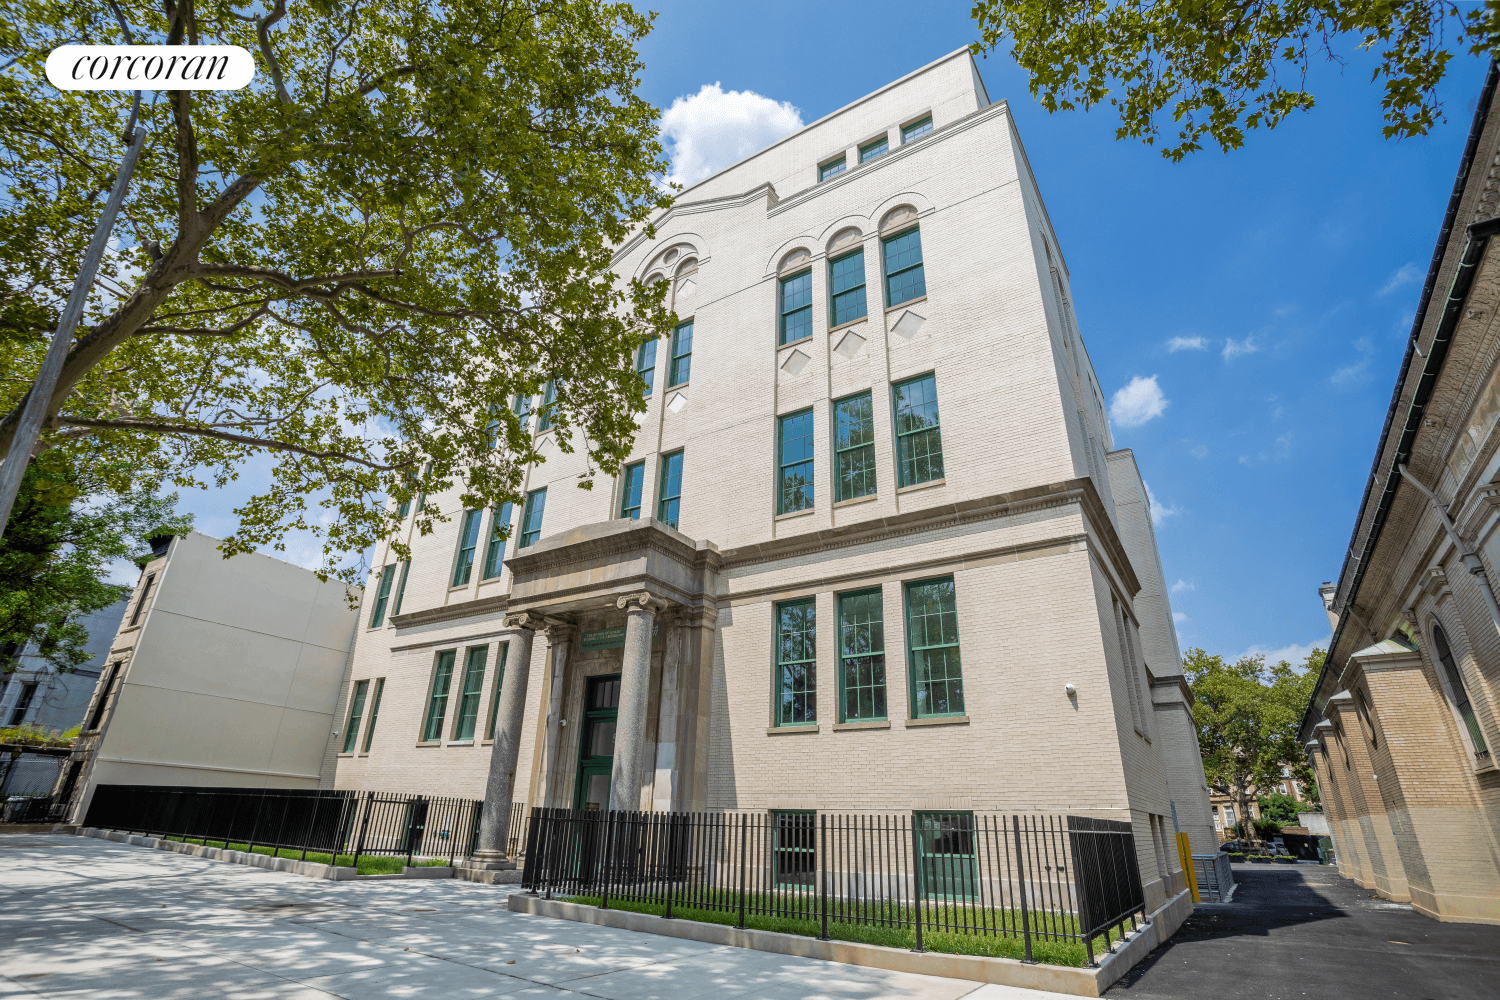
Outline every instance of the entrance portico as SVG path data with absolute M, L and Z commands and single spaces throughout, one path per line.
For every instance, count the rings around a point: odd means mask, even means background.
M 509 833 L 510 803 L 520 791 L 531 806 L 667 811 L 705 809 L 708 700 L 720 559 L 716 546 L 692 539 L 652 518 L 586 525 L 528 547 L 505 563 L 513 575 L 505 625 L 520 646 L 510 661 L 517 665 L 501 693 L 476 855 L 477 862 L 502 863 Z M 541 685 L 542 721 L 536 728 L 534 764 L 523 789 L 515 773 L 529 685 Z M 538 630 L 545 634 L 549 654 L 529 669 L 532 637 Z M 597 682 L 617 675 L 617 687 Z M 590 695 L 615 702 L 590 704 Z

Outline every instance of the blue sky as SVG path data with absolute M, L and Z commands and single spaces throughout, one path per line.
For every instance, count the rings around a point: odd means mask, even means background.
M 1298 660 L 1330 634 L 1315 588 L 1338 572 L 1485 68 L 1478 58 L 1455 58 L 1442 94 L 1449 120 L 1426 139 L 1383 141 L 1378 96 L 1366 57 L 1315 67 L 1308 83 L 1320 106 L 1270 132 L 1251 133 L 1245 149 L 1226 155 L 1212 149 L 1174 165 L 1140 143 L 1115 141 L 1111 110 L 1050 116 L 1031 100 L 1024 75 L 1002 52 L 979 63 L 991 97 L 1009 101 L 1068 263 L 1080 326 L 1107 397 L 1133 384 L 1112 415 L 1116 447 L 1131 447 L 1156 500 L 1159 540 L 1182 644 L 1232 656 L 1253 650 Z M 644 96 L 665 109 L 675 174 L 692 180 L 975 39 L 967 4 L 756 4 L 658 3 L 657 28 L 642 46 Z M 183 506 L 197 513 L 199 530 L 222 536 L 231 526 L 229 510 L 249 495 L 264 465 L 251 465 L 234 490 L 185 496 Z M 311 564 L 315 547 L 294 541 L 286 557 Z

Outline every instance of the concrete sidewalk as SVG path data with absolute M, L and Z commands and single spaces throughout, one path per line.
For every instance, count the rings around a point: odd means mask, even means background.
M 1059 1000 L 1060 995 L 801 959 L 511 913 L 504 907 L 509 888 L 456 881 L 329 882 L 69 835 L 0 835 L 0 997 L 145 998 L 369 998 L 598 997 L 618 1000 L 902 998 L 916 1000 Z

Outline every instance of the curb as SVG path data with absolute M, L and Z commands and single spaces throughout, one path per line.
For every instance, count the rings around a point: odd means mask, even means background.
M 437 866 L 403 867 L 402 873 L 358 875 L 353 868 L 309 862 L 150 837 L 131 835 L 116 831 L 85 827 L 78 830 L 78 835 L 156 849 L 205 859 L 238 864 L 313 878 L 337 881 L 440 879 L 453 877 L 454 868 Z
M 825 941 L 809 937 L 617 910 L 613 910 L 516 893 L 509 896 L 507 906 L 512 911 L 703 942 L 854 965 L 1087 997 L 1101 997 L 1105 990 L 1174 933 L 1192 912 L 1191 893 L 1185 889 L 1149 916 L 1148 921 L 1093 969 L 1029 964 L 1013 959 L 913 951 L 846 941 Z

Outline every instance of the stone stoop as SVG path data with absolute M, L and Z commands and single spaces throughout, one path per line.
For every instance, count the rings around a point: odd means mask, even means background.
M 443 866 L 403 867 L 402 873 L 358 875 L 352 867 L 336 866 L 169 840 L 85 827 L 77 831 L 78 835 L 172 852 L 190 856 L 322 879 L 340 881 L 423 879 L 453 878 L 455 868 Z
M 462 880 L 478 884 L 491 885 L 520 885 L 522 873 L 519 869 L 498 870 L 471 868 L 460 865 L 453 868 L 453 877 Z
M 511 911 L 572 920 L 585 923 L 853 965 L 1087 997 L 1098 997 L 1179 928 L 1194 910 L 1190 891 L 1184 889 L 1147 917 L 1148 921 L 1101 959 L 1096 968 L 1075 968 L 1025 963 L 1012 959 L 914 951 L 846 941 L 824 941 L 810 937 L 658 916 L 545 899 L 521 893 L 510 894 L 507 905 Z

